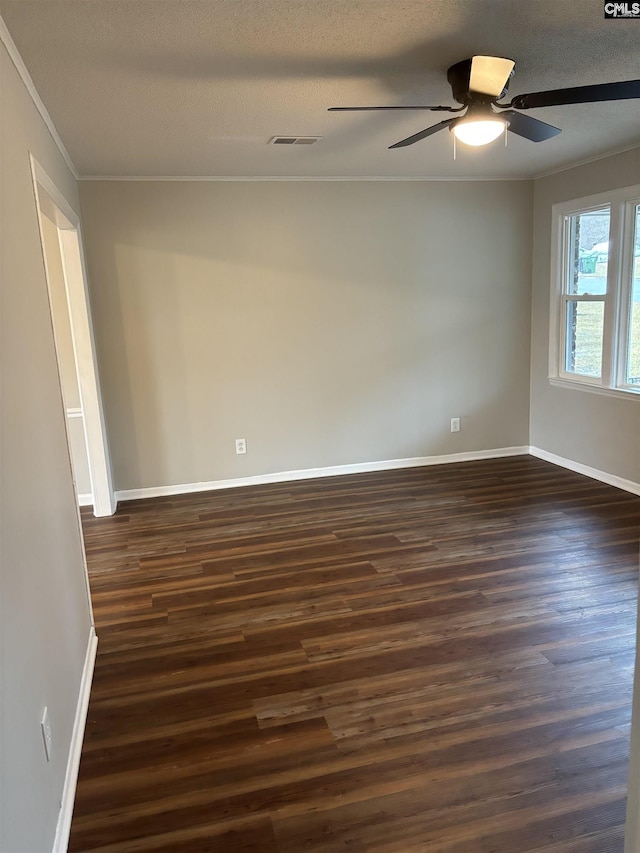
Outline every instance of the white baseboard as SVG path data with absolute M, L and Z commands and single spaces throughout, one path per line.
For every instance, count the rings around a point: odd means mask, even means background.
M 640 495 L 640 483 L 635 482 L 594 468 L 557 455 L 531 445 L 529 449 L 531 455 L 599 481 L 637 495 Z
M 640 495 L 640 484 L 632 481 L 557 455 L 534 446 L 514 446 L 493 449 L 432 456 L 407 458 L 288 471 L 239 478 L 115 491 L 115 496 L 118 501 L 135 500 L 264 484 L 271 484 L 292 481 L 406 468 L 438 465 L 528 454 L 634 494 Z
M 68 758 L 60 809 L 52 853 L 66 853 L 68 845 L 81 753 L 88 709 L 91 686 L 97 649 L 98 639 L 92 626 L 90 632 L 82 675 Z
M 84 506 L 93 506 L 93 496 L 90 492 L 85 494 L 78 494 L 77 497 L 79 506 L 83 507 Z
M 289 471 L 240 478 L 115 491 L 117 501 L 132 500 L 240 487 L 252 485 L 269 484 L 300 480 L 397 469 L 445 464 L 529 454 L 529 446 L 517 446 L 443 455 L 378 461 Z

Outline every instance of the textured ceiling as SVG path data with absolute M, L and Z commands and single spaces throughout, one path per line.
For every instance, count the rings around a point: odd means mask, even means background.
M 328 106 L 362 104 L 453 103 L 446 79 L 447 66 L 475 54 L 506 56 L 517 60 L 509 95 L 558 87 L 640 78 L 640 20 L 604 20 L 602 0 L 193 0 L 0 0 L 0 12 L 81 176 L 252 176 L 511 177 L 532 176 L 640 142 L 640 101 L 556 107 L 528 112 L 563 129 L 561 136 L 538 144 L 510 135 L 506 151 L 501 141 L 481 150 L 458 148 L 458 159 L 453 162 L 451 133 L 444 131 L 411 147 L 389 151 L 387 146 L 443 118 L 440 113 L 327 113 Z M 312 146 L 267 146 L 267 141 L 275 135 L 322 135 L 322 141 Z

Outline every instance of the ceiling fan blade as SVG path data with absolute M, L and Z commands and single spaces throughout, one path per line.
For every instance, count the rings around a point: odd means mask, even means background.
M 501 96 L 506 87 L 515 65 L 514 61 L 506 58 L 486 56 L 473 56 L 471 62 L 469 81 L 469 91 L 490 96 L 495 99 Z
M 453 118 L 441 122 L 402 140 L 388 147 L 391 149 L 409 146 L 455 123 L 460 119 L 457 118 Z
M 507 110 L 499 114 L 499 115 L 508 119 L 509 123 L 508 130 L 533 142 L 540 142 L 551 138 L 561 133 L 561 129 L 539 120 L 531 116 L 523 115 L 511 110 Z
M 526 109 L 551 106 L 631 99 L 640 98 L 640 80 L 633 80 L 613 83 L 598 84 L 530 93 L 517 96 L 508 104 L 503 105 L 519 109 Z
M 415 105 L 409 105 L 407 106 L 376 106 L 334 107 L 328 108 L 328 111 L 372 111 L 395 110 L 418 110 L 441 111 L 455 112 L 464 108 L 458 108 L 443 106 Z

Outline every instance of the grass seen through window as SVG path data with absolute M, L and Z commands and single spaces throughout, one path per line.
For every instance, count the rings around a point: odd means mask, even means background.
M 574 365 L 573 370 L 578 374 L 590 376 L 600 376 L 602 353 L 602 303 L 582 303 L 580 313 L 581 322 L 577 325 L 575 337 Z M 629 364 L 627 382 L 640 387 L 640 334 L 636 333 L 630 341 Z M 640 300 L 636 298 L 632 304 L 632 329 L 640 330 Z

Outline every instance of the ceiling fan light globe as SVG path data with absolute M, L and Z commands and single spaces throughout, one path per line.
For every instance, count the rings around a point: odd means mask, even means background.
M 506 130 L 507 124 L 505 120 L 497 118 L 490 118 L 488 119 L 470 119 L 456 123 L 452 130 L 457 140 L 465 144 L 476 147 L 482 146 L 494 141 Z

